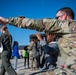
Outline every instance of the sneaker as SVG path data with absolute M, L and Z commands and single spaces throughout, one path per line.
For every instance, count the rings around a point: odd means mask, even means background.
M 30 67 L 27 67 L 28 70 Z
M 45 66 L 44 67 L 39 70 L 41 71 L 43 71 L 49 68 Z
M 49 70 L 54 70 L 56 68 L 52 65 L 50 65 L 48 69 Z
M 19 71 L 19 69 L 14 70 L 17 71 Z

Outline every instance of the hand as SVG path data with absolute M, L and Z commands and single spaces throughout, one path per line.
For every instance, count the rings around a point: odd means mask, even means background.
M 37 36 L 38 40 L 41 40 L 39 41 L 43 40 L 41 34 L 37 33 L 35 35 Z
M 4 25 L 8 23 L 8 19 L 4 18 L 0 16 L 0 24 Z

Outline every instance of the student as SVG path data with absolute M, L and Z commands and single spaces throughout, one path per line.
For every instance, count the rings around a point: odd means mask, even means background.
M 25 46 L 24 49 L 24 65 L 26 69 L 26 63 L 28 66 L 29 69 L 29 51 L 27 47 L 29 46 Z
M 43 68 L 41 69 L 43 70 L 55 68 L 57 65 L 58 64 L 56 64 L 59 52 L 59 49 L 58 44 L 55 40 L 57 36 L 57 34 L 53 33 L 52 33 L 48 31 L 49 32 L 45 32 L 46 40 L 46 41 L 42 39 L 41 34 L 37 33 L 36 35 L 38 39 L 38 41 L 39 39 L 42 46 L 43 50 L 44 49 L 45 63 Z M 47 42 L 47 43 L 46 44 L 46 42 Z
M 12 56 L 14 57 L 14 69 L 17 70 L 17 64 L 18 58 L 20 58 L 18 46 L 18 42 L 16 41 L 14 41 L 13 48 Z

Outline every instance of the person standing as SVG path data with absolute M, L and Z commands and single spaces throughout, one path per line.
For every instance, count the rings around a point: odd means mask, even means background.
M 11 44 L 12 46 L 12 37 L 9 32 L 7 28 L 7 26 L 2 26 L 1 30 L 2 34 L 1 36 L 1 40 L 3 47 L 2 56 L 2 60 L 1 71 L 0 75 L 5 75 L 5 71 L 6 72 L 10 75 L 17 75 L 17 74 L 13 68 L 10 62 L 10 60 L 12 53 Z
M 33 47 L 32 52 L 33 50 L 33 60 L 32 64 L 34 65 L 35 63 L 35 65 L 34 69 L 37 70 L 41 67 L 40 62 L 40 57 L 42 52 L 42 48 L 40 44 L 38 43 L 38 39 L 36 38 L 34 39 L 33 40 L 34 44 Z
M 30 34 L 30 44 L 28 48 L 32 53 L 31 55 L 30 53 L 31 66 L 31 70 L 35 70 L 40 68 L 41 66 L 40 61 L 40 57 L 42 53 L 42 49 L 41 45 L 40 45 L 38 40 L 36 36 L 37 35 L 32 34 L 31 36 Z
M 33 70 L 33 63 L 32 65 L 33 59 L 33 53 L 32 49 L 34 44 L 33 41 L 31 41 L 29 46 L 28 47 L 29 51 L 29 55 L 30 63 L 30 70 Z
M 17 64 L 18 58 L 20 58 L 18 46 L 18 42 L 16 41 L 14 41 L 13 48 L 12 56 L 14 57 L 14 69 L 17 70 Z
M 26 69 L 26 62 L 27 64 L 29 69 L 29 53 L 28 46 L 25 46 L 24 49 L 24 65 Z

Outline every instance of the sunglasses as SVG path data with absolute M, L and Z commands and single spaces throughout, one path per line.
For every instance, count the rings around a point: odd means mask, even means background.
M 62 15 L 56 16 L 56 20 L 57 19 L 65 14 L 60 14 Z

